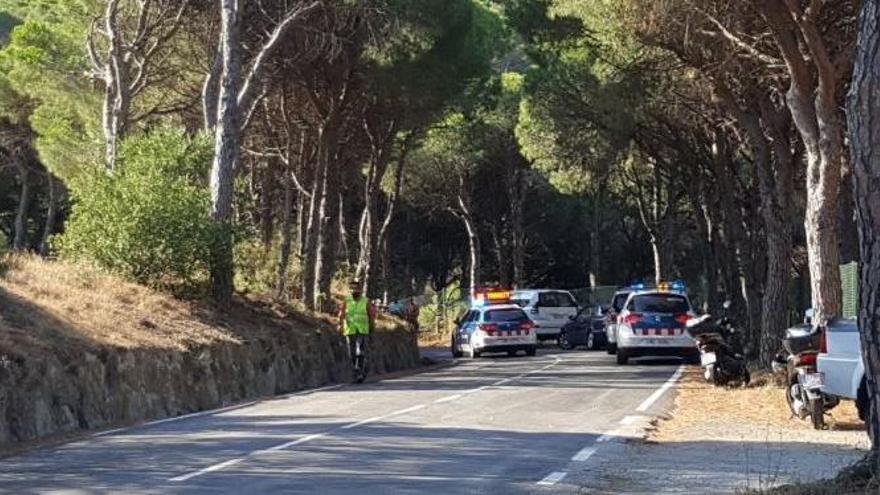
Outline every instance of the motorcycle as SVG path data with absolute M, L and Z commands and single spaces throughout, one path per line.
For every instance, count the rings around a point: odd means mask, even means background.
M 746 364 L 745 359 L 739 349 L 736 329 L 731 320 L 725 315 L 715 321 L 711 315 L 707 315 L 689 320 L 686 325 L 686 330 L 695 339 L 700 355 L 700 362 L 704 372 L 705 381 L 721 386 L 736 383 L 744 386 L 749 384 L 751 377 Z M 730 302 L 726 301 L 723 307 L 725 311 L 730 308 Z
M 824 377 L 817 369 L 817 359 L 825 333 L 822 328 L 804 325 L 788 329 L 783 340 L 784 352 L 777 355 L 772 364 L 774 372 L 786 374 L 786 401 L 793 415 L 803 420 L 810 417 L 814 429 L 820 430 L 825 428 L 824 414 L 839 404 L 839 398 L 822 393 L 821 388 L 824 383 Z

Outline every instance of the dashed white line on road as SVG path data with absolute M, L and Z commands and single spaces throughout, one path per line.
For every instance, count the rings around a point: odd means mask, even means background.
M 178 482 L 185 481 L 198 476 L 211 472 L 220 470 L 242 462 L 245 458 L 238 458 L 216 464 L 198 471 L 169 479 L 169 481 Z
M 584 462 L 588 460 L 592 455 L 596 453 L 597 447 L 586 447 L 580 451 L 573 457 L 572 456 L 572 461 L 580 462 Z
M 638 412 L 646 412 L 655 402 L 661 398 L 664 393 L 676 383 L 683 373 L 684 367 L 682 364 L 666 382 L 642 403 L 637 409 Z
M 283 450 L 287 448 L 321 438 L 327 434 L 321 433 L 317 434 L 311 434 L 296 440 L 265 449 L 263 452 L 271 452 Z
M 565 472 L 555 472 L 551 473 L 541 480 L 537 482 L 537 485 L 544 486 L 551 486 L 561 481 L 566 477 L 567 473 Z
M 610 441 L 617 437 L 617 433 L 616 435 L 617 430 L 601 435 L 596 441 L 596 443 L 605 443 Z
M 173 482 L 185 481 L 198 476 L 223 469 L 241 462 L 250 456 L 261 453 L 277 452 L 292 446 L 298 445 L 330 435 L 335 431 L 352 429 L 361 426 L 397 416 L 417 411 L 426 408 L 429 404 L 420 404 L 390 413 L 365 419 L 320 433 L 308 435 L 304 437 L 268 448 L 253 451 L 244 457 L 222 462 L 192 473 L 168 479 Z M 511 378 L 501 380 L 492 385 L 483 386 L 434 401 L 434 403 L 448 402 L 460 398 L 464 395 L 479 392 L 501 383 L 520 379 L 529 374 L 545 370 L 559 363 L 562 359 L 557 357 L 555 361 L 549 365 Z M 337 385 L 314 390 L 312 392 L 342 387 L 342 385 Z M 195 414 L 202 415 L 219 412 L 223 410 L 215 410 Z M 175 419 L 184 419 L 180 417 L 162 421 L 169 421 Z M 244 407 L 244 405 L 239 405 L 234 408 Z M 566 473 L 562 473 L 563 478 Z

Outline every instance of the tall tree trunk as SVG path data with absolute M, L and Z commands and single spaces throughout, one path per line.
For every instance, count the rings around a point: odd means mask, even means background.
M 334 156 L 329 168 L 327 176 L 325 193 L 321 208 L 321 233 L 322 237 L 316 267 L 317 296 L 316 307 L 325 312 L 332 312 L 332 281 L 336 271 L 339 251 L 340 235 L 339 223 L 342 213 L 338 193 L 340 179 L 339 156 Z
M 660 284 L 664 279 L 664 264 L 662 240 L 652 231 L 649 236 L 652 249 L 655 280 L 655 284 Z
M 214 298 L 220 305 L 229 305 L 233 291 L 233 238 L 231 221 L 234 187 L 234 174 L 239 158 L 239 127 L 240 115 L 238 103 L 241 63 L 240 28 L 238 0 L 221 0 L 221 30 L 220 41 L 223 69 L 220 86 L 218 120 L 215 135 L 214 157 L 210 179 L 212 207 L 211 216 L 220 233 L 220 240 L 213 250 L 211 275 Z
M 54 234 L 56 222 L 58 202 L 58 194 L 59 194 L 57 181 L 52 173 L 48 171 L 46 172 L 48 196 L 46 215 L 46 219 L 39 247 L 39 254 L 44 257 L 48 256 L 50 252 L 50 237 Z
M 836 66 L 832 61 L 820 31 L 815 23 L 823 6 L 822 2 L 811 2 L 811 11 L 809 15 L 802 11 L 801 2 L 777 0 L 762 0 L 758 3 L 763 11 L 784 59 L 790 78 L 786 101 L 805 148 L 807 167 L 807 199 L 805 223 L 813 304 L 816 322 L 824 323 L 842 313 L 842 295 L 840 277 L 837 214 L 843 155 L 843 125 L 838 100 L 840 84 Z
M 525 283 L 525 242 L 524 213 L 525 195 L 527 190 L 526 183 L 527 170 L 519 169 L 512 174 L 509 183 L 511 239 L 512 286 L 519 288 Z
M 275 222 L 273 208 L 273 203 L 272 198 L 275 187 L 275 178 L 272 172 L 272 168 L 268 165 L 261 170 L 260 205 L 260 220 L 263 246 L 265 251 L 270 251 L 274 236 Z
M 19 200 L 14 223 L 13 251 L 24 251 L 27 247 L 27 222 L 30 205 L 31 193 L 30 172 L 26 163 L 25 159 L 19 156 L 14 156 L 13 160 L 19 174 L 20 186 Z
M 857 218 L 860 242 L 859 318 L 858 323 L 861 334 L 862 351 L 866 369 L 867 393 L 869 401 L 869 412 L 867 429 L 872 442 L 872 454 L 875 472 L 880 471 L 880 119 L 880 94 L 877 90 L 880 85 L 880 0 L 864 0 L 859 25 L 859 38 L 853 78 L 848 103 L 849 135 L 853 165 L 854 193 L 857 205 Z
M 282 235 L 277 268 L 276 287 L 276 299 L 281 300 L 285 297 L 287 289 L 289 263 L 291 255 L 292 245 L 293 213 L 295 194 L 290 170 L 285 170 L 283 185 L 284 196 L 282 210 Z
M 480 283 L 481 270 L 480 263 L 480 241 L 477 229 L 467 203 L 460 194 L 458 200 L 460 211 L 460 217 L 467 232 L 469 244 L 469 279 L 468 284 L 470 297 L 475 297 L 476 290 Z

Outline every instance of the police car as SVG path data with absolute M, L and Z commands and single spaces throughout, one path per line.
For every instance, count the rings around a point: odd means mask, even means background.
M 454 358 L 465 356 L 475 359 L 485 353 L 506 353 L 512 356 L 523 350 L 528 356 L 535 356 L 537 347 L 537 336 L 534 324 L 522 308 L 510 302 L 510 291 L 491 290 L 477 293 L 467 313 L 457 321 L 457 327 L 452 336 L 451 345 L 451 352 Z
M 694 341 L 686 332 L 685 328 L 687 321 L 695 316 L 686 293 L 686 287 L 680 281 L 649 286 L 639 284 L 631 287 L 631 291 L 618 316 L 615 331 L 615 339 L 617 347 L 617 364 L 624 365 L 628 363 L 629 358 L 645 356 L 673 356 L 693 360 L 700 356 Z

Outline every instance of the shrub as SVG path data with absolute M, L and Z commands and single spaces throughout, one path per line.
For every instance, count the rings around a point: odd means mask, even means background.
M 163 129 L 127 139 L 122 145 L 117 169 L 111 174 L 97 168 L 76 178 L 71 184 L 74 206 L 64 234 L 56 243 L 62 256 L 92 262 L 141 283 L 156 286 L 167 286 L 203 280 L 207 272 L 212 243 L 217 239 L 209 215 L 209 193 L 203 183 L 211 158 L 210 142 L 203 137 L 189 138 L 177 130 Z

